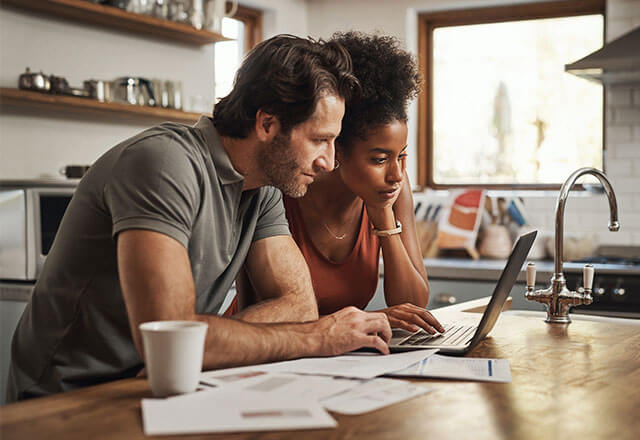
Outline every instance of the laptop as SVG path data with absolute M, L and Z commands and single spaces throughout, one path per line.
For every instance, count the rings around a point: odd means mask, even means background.
M 445 333 L 432 335 L 421 329 L 413 333 L 402 329 L 394 329 L 392 338 L 389 343 L 390 352 L 400 352 L 421 349 L 438 349 L 440 354 L 463 355 L 469 352 L 483 339 L 487 336 L 494 326 L 508 296 L 528 255 L 537 234 L 536 230 L 519 237 L 515 244 L 483 315 L 478 326 L 467 326 L 443 323 Z

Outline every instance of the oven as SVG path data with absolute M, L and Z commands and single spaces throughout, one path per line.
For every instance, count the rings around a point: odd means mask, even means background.
M 53 243 L 57 231 L 65 211 L 72 197 L 76 185 L 66 182 L 22 181 L 2 181 L 0 185 L 0 241 L 0 278 L 1 282 L 11 281 L 35 283 Z
M 594 265 L 595 273 L 593 288 L 593 304 L 578 306 L 571 309 L 571 313 L 627 318 L 640 319 L 640 248 L 636 247 L 625 247 L 626 256 L 599 256 L 582 260 L 578 263 L 590 263 Z M 567 287 L 572 290 L 582 286 L 582 273 L 566 272 L 564 274 L 567 281 Z

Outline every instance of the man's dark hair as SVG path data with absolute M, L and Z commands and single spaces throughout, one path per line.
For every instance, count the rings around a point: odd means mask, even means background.
M 249 53 L 236 73 L 233 90 L 215 105 L 213 116 L 214 125 L 221 135 L 245 139 L 254 128 L 256 113 L 260 109 L 277 117 L 284 133 L 289 133 L 290 129 L 310 118 L 314 112 L 318 99 L 327 94 L 332 94 L 342 97 L 347 102 L 358 95 L 359 85 L 352 73 L 351 60 L 348 53 L 339 43 L 300 38 L 290 35 L 278 35 L 260 43 Z
M 342 122 L 342 130 L 336 142 L 341 150 L 348 153 L 355 138 L 365 139 L 370 130 L 397 120 L 407 122 L 407 103 L 420 93 L 421 76 L 413 56 L 401 47 L 399 40 L 393 37 L 352 31 L 345 33 L 335 33 L 329 41 L 338 43 L 347 49 L 352 59 L 353 73 L 361 84 L 361 95 L 358 101 L 347 103 L 345 115 Z

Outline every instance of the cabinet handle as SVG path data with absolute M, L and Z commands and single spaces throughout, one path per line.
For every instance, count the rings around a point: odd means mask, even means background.
M 436 300 L 437 303 L 445 305 L 452 305 L 456 303 L 457 302 L 457 298 L 453 295 L 449 293 L 441 293 L 437 295 Z

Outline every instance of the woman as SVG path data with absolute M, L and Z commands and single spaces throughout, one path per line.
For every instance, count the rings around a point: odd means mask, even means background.
M 384 291 L 388 308 L 381 310 L 387 315 L 392 327 L 415 331 L 422 328 L 431 333 L 444 330 L 434 317 L 423 308 L 428 304 L 429 288 L 417 239 L 410 186 L 405 172 L 407 135 L 407 103 L 419 93 L 420 76 L 413 57 L 401 48 L 397 40 L 391 37 L 350 32 L 336 34 L 331 38 L 344 46 L 352 57 L 354 73 L 361 83 L 362 95 L 360 100 L 346 109 L 341 132 L 336 142 L 336 165 L 334 171 L 316 177 L 304 197 L 297 199 L 283 197 L 291 231 L 309 266 L 321 316 L 330 314 L 346 306 L 366 307 L 376 291 L 380 250 L 384 261 Z M 237 284 L 240 295 L 245 299 L 253 297 L 250 282 L 240 279 Z

